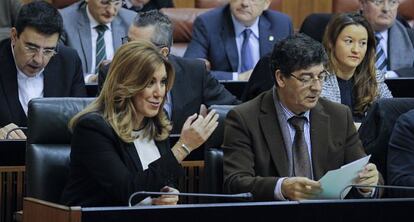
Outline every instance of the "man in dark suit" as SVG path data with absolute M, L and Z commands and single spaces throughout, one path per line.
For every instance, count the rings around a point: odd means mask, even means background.
M 128 40 L 145 39 L 150 41 L 159 48 L 163 55 L 168 57 L 168 59 L 172 64 L 175 70 L 176 75 L 172 90 L 167 96 L 167 100 L 164 107 L 173 123 L 173 128 L 172 133 L 176 134 L 179 133 L 187 117 L 199 112 L 200 106 L 203 104 L 208 106 L 216 104 L 232 105 L 240 103 L 235 96 L 225 89 L 223 85 L 218 82 L 206 69 L 205 65 L 201 60 L 181 58 L 168 53 L 172 44 L 172 24 L 168 17 L 155 10 L 146 12 L 142 13 L 135 19 L 128 32 Z M 108 71 L 104 71 L 99 74 L 99 85 L 102 86 Z
M 388 151 L 387 170 L 388 168 L 388 182 L 390 185 L 405 186 L 414 187 L 414 150 L 413 146 L 414 142 L 414 109 L 404 114 L 399 117 L 395 125 L 390 139 Z M 396 189 L 389 191 L 389 195 L 395 197 L 414 197 L 414 190 L 402 190 Z
M 13 128 L 19 127 L 23 127 L 27 125 L 27 110 L 29 99 L 40 97 L 53 97 L 86 96 L 86 91 L 82 73 L 81 63 L 76 51 L 63 46 L 58 46 L 58 41 L 63 29 L 63 24 L 62 19 L 58 11 L 52 6 L 45 2 L 34 2 L 23 6 L 17 19 L 16 26 L 11 29 L 11 39 L 4 40 L 0 44 L 0 125 L 0 139 L 4 139 L 5 135 Z M 18 131 L 10 134 L 12 139 L 25 139 L 24 132 Z
M 380 66 L 381 62 L 376 63 L 378 69 L 387 71 L 386 78 L 397 77 L 414 77 L 414 30 L 406 27 L 397 20 L 397 15 L 398 7 L 401 1 L 389 0 L 380 1 L 364 0 L 359 0 L 360 2 L 362 15 L 368 20 L 376 33 L 377 42 L 378 42 L 385 55 L 385 66 Z M 377 47 L 377 56 L 378 54 L 379 47 Z
M 290 19 L 287 15 L 275 11 L 267 10 L 271 1 L 269 0 L 246 1 L 236 0 L 231 0 L 228 5 L 214 9 L 199 16 L 194 22 L 193 29 L 192 40 L 185 53 L 184 57 L 204 59 L 211 67 L 212 73 L 215 78 L 222 80 L 247 80 L 250 76 L 253 67 L 262 56 L 271 51 L 273 45 L 278 41 L 288 36 L 293 33 L 292 23 Z
M 327 61 L 327 56 L 321 44 L 306 35 L 300 34 L 285 39 L 276 44 L 271 57 L 271 69 L 276 82 L 275 87 L 252 100 L 238 106 L 229 112 L 225 123 L 223 148 L 224 154 L 224 190 L 230 193 L 251 192 L 256 200 L 297 200 L 314 198 L 323 188 L 318 181 L 328 170 L 333 170 L 353 161 L 366 156 L 355 128 L 350 110 L 345 106 L 319 98 L 324 80 L 327 74 L 324 66 Z M 355 183 L 362 185 L 377 185 L 379 174 L 374 164 L 369 163 L 361 171 Z M 371 189 L 364 188 L 352 193 L 353 195 L 368 196 L 375 194 Z

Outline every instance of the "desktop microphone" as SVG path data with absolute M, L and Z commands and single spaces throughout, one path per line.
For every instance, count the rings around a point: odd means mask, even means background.
M 375 188 L 392 189 L 409 190 L 414 190 L 414 187 L 402 186 L 383 185 L 365 185 L 351 184 L 342 189 L 342 192 L 341 190 L 340 194 L 339 198 L 341 199 L 345 198 L 343 197 L 343 193 L 346 189 L 351 188 Z
M 130 195 L 128 202 L 129 207 L 133 206 L 132 205 L 131 202 L 134 197 L 143 195 L 147 196 L 156 195 L 174 195 L 181 196 L 200 197 L 220 198 L 239 198 L 243 199 L 250 200 L 254 197 L 253 196 L 250 192 L 246 193 L 230 194 L 219 194 L 199 193 L 183 193 L 163 192 L 153 192 L 143 191 L 139 191 Z
M 4 139 L 7 139 L 5 140 L 9 139 L 10 134 L 15 131 L 18 130 L 26 130 L 29 128 L 27 127 L 15 127 L 17 128 L 12 128 L 12 129 L 8 131 Z

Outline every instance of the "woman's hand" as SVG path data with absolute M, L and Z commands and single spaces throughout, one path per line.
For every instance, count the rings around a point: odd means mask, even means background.
M 194 114 L 188 118 L 184 124 L 182 129 L 180 138 L 178 143 L 185 144 L 188 148 L 190 152 L 194 150 L 204 143 L 211 135 L 218 125 L 218 114 L 215 113 L 215 110 L 211 110 L 206 116 Z M 205 113 L 202 106 L 199 113 Z
M 152 199 L 152 204 L 155 205 L 176 205 L 179 200 L 178 196 L 176 195 L 161 195 L 160 197 Z M 171 187 L 165 186 L 159 191 L 163 192 L 167 192 L 172 194 L 177 193 L 179 193 L 180 192 L 176 189 Z

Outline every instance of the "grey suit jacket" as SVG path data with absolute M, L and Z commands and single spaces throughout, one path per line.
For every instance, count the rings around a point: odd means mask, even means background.
M 289 177 L 289 165 L 288 156 L 282 134 L 271 90 L 263 93 L 254 99 L 240 105 L 229 112 L 225 123 L 223 148 L 224 154 L 224 190 L 230 193 L 251 192 L 256 200 L 260 201 L 267 200 L 274 200 L 274 192 L 277 181 L 280 177 Z M 319 180 L 327 171 L 339 168 L 344 164 L 351 162 L 366 155 L 364 151 L 353 122 L 350 110 L 342 104 L 334 103 L 324 99 L 320 99 L 316 106 L 310 112 L 310 130 L 312 163 L 314 179 Z
M 86 4 L 84 1 L 80 1 L 60 10 L 60 12 L 63 18 L 65 33 L 62 37 L 62 40 L 64 44 L 75 49 L 78 53 L 80 58 L 81 58 L 83 71 L 85 73 L 89 73 L 91 69 L 92 59 L 92 51 L 91 32 L 89 19 L 86 10 Z M 121 8 L 118 14 L 111 23 L 113 40 L 114 51 L 122 45 L 122 37 L 126 36 L 130 25 L 137 14 L 133 11 Z
M 401 77 L 414 77 L 414 31 L 409 29 L 404 26 L 398 21 L 396 21 L 393 26 L 389 29 L 388 34 L 389 35 L 388 42 L 388 65 L 389 69 L 394 71 Z
M 14 26 L 15 26 L 16 18 L 21 6 L 22 5 L 21 0 L 1 0 L 0 3 L 0 41 L 3 41 L 2 40 L 10 37 L 10 28 Z
M 335 74 L 331 72 L 331 75 L 330 75 L 326 78 L 322 88 L 321 97 L 323 97 L 329 100 L 334 102 L 341 103 L 341 98 L 339 86 L 338 81 Z M 378 94 L 377 99 L 386 98 L 391 98 L 393 97 L 390 90 L 388 88 L 384 81 L 385 81 L 385 72 L 377 72 L 376 79 L 377 79 L 378 87 Z

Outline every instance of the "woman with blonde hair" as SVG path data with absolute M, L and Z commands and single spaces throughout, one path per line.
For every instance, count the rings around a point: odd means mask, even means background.
M 321 96 L 333 101 L 349 106 L 353 114 L 354 122 L 360 122 L 365 116 L 366 112 L 370 106 L 376 99 L 383 98 L 393 98 L 385 82 L 385 72 L 379 72 L 375 67 L 375 39 L 373 30 L 368 22 L 363 16 L 358 13 L 342 13 L 334 16 L 327 25 L 323 39 L 323 44 L 329 57 L 327 68 L 331 74 L 326 79 L 323 85 Z
M 148 191 L 179 192 L 175 188 L 178 177 L 182 174 L 181 162 L 192 151 L 200 146 L 211 134 L 217 126 L 218 115 L 212 112 L 204 116 L 195 114 L 189 117 L 184 124 L 178 141 L 171 149 L 168 142 L 168 138 L 171 125 L 163 109 L 167 92 L 171 89 L 174 79 L 174 72 L 172 66 L 163 56 L 155 46 L 143 40 L 128 43 L 119 48 L 115 55 L 106 80 L 101 92 L 97 99 L 70 121 L 69 126 L 73 131 L 69 180 L 64 190 L 61 200 L 65 205 L 96 206 L 116 206 L 127 205 L 129 196 L 136 191 Z M 156 198 L 145 198 L 148 203 L 160 205 L 167 204 L 176 204 L 178 200 L 177 195 L 163 195 Z

